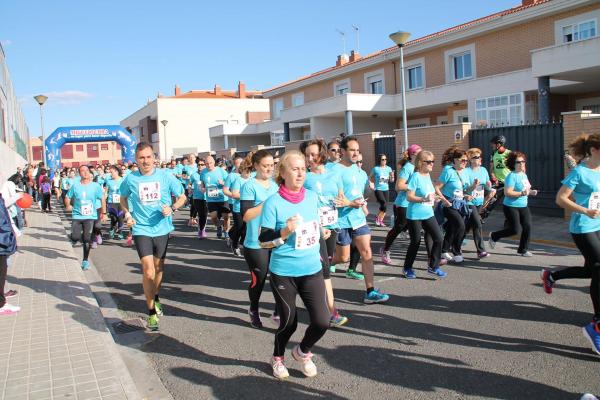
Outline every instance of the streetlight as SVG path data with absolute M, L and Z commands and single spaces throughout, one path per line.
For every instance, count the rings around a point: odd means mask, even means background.
M 405 76 L 404 68 L 403 51 L 404 46 L 410 36 L 409 32 L 398 31 L 389 35 L 390 39 L 399 47 L 400 51 L 400 60 L 401 80 L 401 84 L 402 88 L 401 91 L 402 95 L 403 115 L 403 121 L 404 145 L 403 147 L 405 151 L 408 147 L 407 121 L 406 104 Z
M 45 138 L 44 134 L 43 115 L 42 107 L 45 102 L 47 101 L 48 97 L 40 94 L 33 97 L 39 105 L 40 107 L 40 121 L 41 125 L 42 145 L 43 151 L 42 158 L 42 162 L 46 163 L 46 153 Z
M 166 127 L 168 123 L 168 120 L 161 120 L 161 124 L 163 125 L 164 129 L 165 148 L 165 156 L 167 161 L 169 161 L 169 159 L 167 151 L 167 132 Z

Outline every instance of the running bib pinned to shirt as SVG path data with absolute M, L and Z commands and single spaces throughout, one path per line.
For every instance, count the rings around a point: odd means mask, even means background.
M 143 182 L 139 184 L 139 192 L 138 192 L 140 200 L 144 203 L 155 202 L 161 200 L 161 191 L 160 182 Z
M 111 199 L 112 199 L 112 203 L 120 203 L 120 194 L 114 193 L 113 192 Z
M 387 177 L 382 177 L 384 176 L 380 177 L 379 182 L 381 184 L 387 184 L 389 180 L 389 178 Z
M 484 197 L 484 189 L 483 185 L 477 185 L 477 187 L 473 190 L 472 194 L 474 199 L 483 199 Z
M 91 216 L 93 213 L 93 205 L 91 201 L 87 201 L 83 202 L 82 200 L 81 209 L 80 207 L 81 215 L 84 216 Z
M 455 189 L 453 193 L 453 198 L 456 200 L 462 200 L 464 197 L 463 190 L 461 189 Z
M 219 197 L 219 191 L 217 187 L 213 186 L 209 187 L 208 188 L 207 193 L 208 197 L 214 198 L 215 197 Z
M 588 204 L 588 208 L 594 210 L 600 210 L 600 192 L 591 192 Z
M 434 198 L 433 194 L 435 193 L 431 192 L 433 193 L 429 193 L 424 196 L 428 199 L 425 203 L 424 201 L 423 204 L 429 206 L 433 207 L 434 205 Z
M 328 226 L 337 223 L 338 219 L 338 211 L 335 207 L 329 206 L 323 206 L 325 207 L 320 207 L 318 211 L 321 225 L 324 226 Z
M 319 243 L 320 231 L 318 221 L 311 221 L 300 224 L 295 231 L 296 236 L 295 249 L 300 250 L 308 249 L 320 244 Z

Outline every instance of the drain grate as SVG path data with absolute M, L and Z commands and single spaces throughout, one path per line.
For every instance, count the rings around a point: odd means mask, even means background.
M 142 331 L 146 329 L 145 323 L 139 318 L 135 318 L 133 319 L 125 320 L 118 322 L 112 324 L 114 330 L 116 334 L 124 334 L 142 330 Z

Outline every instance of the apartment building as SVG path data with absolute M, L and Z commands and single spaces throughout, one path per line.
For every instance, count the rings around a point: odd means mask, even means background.
M 585 109 L 600 113 L 600 38 L 598 34 L 598 22 L 600 18 L 600 2 L 596 0 L 524 0 L 513 8 L 499 12 L 407 42 L 404 47 L 407 123 L 409 128 L 465 122 L 471 122 L 473 126 L 486 125 L 512 125 L 543 120 L 559 119 L 561 112 Z M 270 101 L 271 120 L 253 125 L 252 132 L 269 134 L 273 145 L 317 136 L 329 138 L 345 133 L 379 132 L 389 135 L 402 126 L 402 105 L 399 49 L 395 46 L 364 56 L 353 52 L 348 56 L 338 56 L 336 65 L 269 89 L 262 94 Z M 390 33 L 403 27 L 391 26 Z
M 27 145 L 29 138 L 29 130 L 25 121 L 25 117 L 20 107 L 18 99 L 10 77 L 4 50 L 0 43 L 0 171 L 9 174 L 16 170 L 16 166 L 23 166 L 27 161 L 28 156 Z
M 60 150 L 61 154 L 61 165 L 64 167 L 77 167 L 81 165 L 97 165 L 112 164 L 121 162 L 122 157 L 121 146 L 116 142 L 90 142 L 88 143 L 68 143 L 63 145 Z M 41 137 L 33 137 L 29 139 L 29 158 L 33 164 L 42 161 L 43 145 Z
M 129 130 L 135 135 L 137 140 L 150 142 L 159 158 L 164 160 L 189 154 L 234 147 L 247 151 L 250 146 L 258 144 L 270 144 L 270 135 L 267 131 L 254 133 L 244 130 L 248 124 L 269 120 L 269 100 L 263 98 L 262 92 L 246 90 L 245 83 L 239 82 L 237 91 L 222 90 L 218 84 L 211 90 L 193 90 L 183 94 L 177 85 L 173 96 L 160 96 L 121 121 L 121 125 Z

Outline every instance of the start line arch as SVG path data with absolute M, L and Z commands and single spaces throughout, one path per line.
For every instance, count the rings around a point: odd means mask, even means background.
M 135 148 L 137 144 L 136 138 L 124 128 L 119 125 L 101 125 L 99 126 L 88 126 L 58 127 L 45 141 L 45 163 L 48 169 L 53 172 L 61 166 L 61 154 L 60 150 L 64 144 L 69 143 L 91 142 L 114 141 L 121 145 L 122 159 L 124 163 L 135 161 Z

